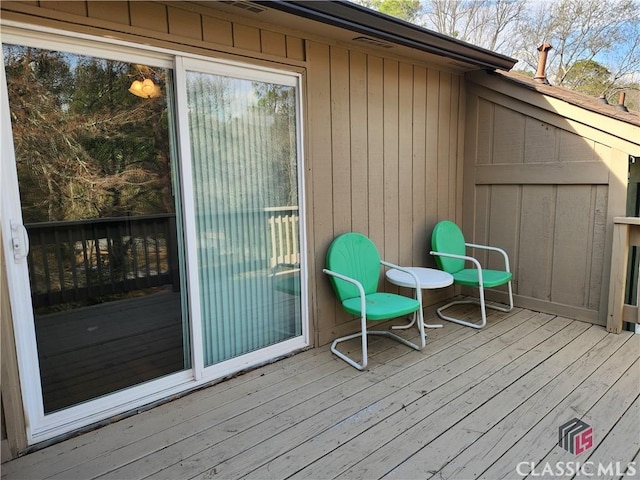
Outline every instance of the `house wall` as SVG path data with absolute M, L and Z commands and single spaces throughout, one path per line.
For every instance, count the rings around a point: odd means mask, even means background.
M 0 360 L 1 364 L 0 377 L 1 381 L 0 386 L 0 407 L 2 427 L 1 432 L 1 458 L 2 462 L 15 457 L 19 451 L 26 446 L 26 437 L 25 426 L 20 389 L 20 381 L 18 375 L 16 351 L 14 342 L 13 327 L 7 285 L 6 270 L 4 264 L 4 257 L 2 237 L 2 232 L 0 232 L 0 337 L 2 344 L 0 348 Z
M 626 215 L 628 156 L 639 149 L 640 128 L 630 126 L 602 115 L 594 116 L 583 110 L 484 74 L 472 74 L 467 91 L 467 138 L 465 150 L 465 184 L 464 223 L 466 232 L 477 242 L 500 245 L 510 253 L 514 278 L 514 290 L 517 305 L 604 325 L 606 320 L 613 221 L 613 217 Z M 629 130 L 625 137 L 637 139 L 636 143 L 625 140 L 621 130 Z M 505 295 L 500 292 L 493 297 L 504 301 Z
M 107 35 L 133 42 L 141 42 L 177 50 L 301 71 L 305 80 L 303 101 L 304 115 L 306 223 L 309 264 L 309 290 L 312 342 L 317 346 L 328 343 L 338 335 L 357 330 L 359 323 L 338 308 L 328 280 L 322 273 L 326 250 L 335 235 L 349 231 L 359 231 L 371 237 L 386 260 L 407 265 L 434 265 L 428 253 L 430 231 L 439 219 L 461 220 L 462 211 L 462 161 L 465 109 L 464 79 L 461 74 L 419 61 L 398 57 L 382 49 L 353 46 L 259 22 L 258 17 L 245 18 L 216 10 L 214 1 L 211 8 L 184 2 L 2 2 L 2 18 L 95 35 Z M 425 295 L 425 305 L 432 304 L 451 295 L 454 291 L 450 288 Z M 2 291 L 2 305 L 8 304 L 8 296 Z M 2 335 L 3 347 L 13 339 Z

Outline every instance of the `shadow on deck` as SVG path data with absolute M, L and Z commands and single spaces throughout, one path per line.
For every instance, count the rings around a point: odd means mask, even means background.
M 492 313 L 485 329 L 479 331 L 446 322 L 443 329 L 430 330 L 426 349 L 418 353 L 387 339 L 371 339 L 369 371 L 359 372 L 329 353 L 328 346 L 309 350 L 72 439 L 35 452 L 3 465 L 3 479 L 73 478 L 164 479 L 204 478 L 309 479 L 342 478 L 395 478 L 412 479 L 523 478 L 534 468 L 533 477 L 539 477 L 547 463 L 555 470 L 561 461 L 588 464 L 587 475 L 606 468 L 604 478 L 621 478 L 630 462 L 639 462 L 638 429 L 640 422 L 640 336 L 629 333 L 610 334 L 602 327 L 517 308 L 510 313 Z M 576 417 L 593 428 L 593 447 L 577 455 L 558 446 L 558 427 Z M 476 314 L 471 307 L 458 307 L 461 314 Z

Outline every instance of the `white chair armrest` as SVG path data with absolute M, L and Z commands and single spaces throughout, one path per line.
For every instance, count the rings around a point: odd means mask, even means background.
M 361 313 L 363 321 L 363 324 L 366 323 L 364 319 L 366 318 L 366 302 L 364 289 L 361 283 L 355 279 L 336 272 L 334 272 L 328 269 L 323 269 L 324 273 L 335 277 L 345 281 L 354 285 L 358 288 L 361 304 Z
M 381 264 L 387 267 L 395 269 L 401 271 L 410 275 L 413 279 L 415 285 L 416 295 L 416 299 L 418 300 L 420 309 L 422 309 L 422 297 L 421 292 L 420 281 L 417 275 L 411 270 L 389 262 L 381 260 Z
M 442 252 L 431 251 L 430 254 L 436 256 L 440 256 L 444 257 L 460 259 L 472 262 L 475 266 L 478 271 L 478 275 L 479 287 L 483 287 L 482 267 L 479 261 L 473 257 L 464 255 L 451 254 Z
M 478 244 L 469 243 L 465 243 L 466 247 L 486 250 L 493 251 L 500 253 L 503 257 L 506 271 L 510 273 L 510 268 L 508 255 L 506 251 L 500 248 L 496 247 Z

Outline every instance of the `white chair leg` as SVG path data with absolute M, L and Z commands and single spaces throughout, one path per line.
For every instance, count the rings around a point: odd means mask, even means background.
M 437 309 L 436 311 L 439 317 L 445 320 L 478 329 L 483 328 L 486 324 L 486 308 L 490 308 L 497 311 L 508 312 L 513 309 L 513 298 L 511 281 L 508 283 L 509 297 L 509 307 L 503 307 L 496 305 L 486 304 L 484 298 L 484 290 L 479 287 L 480 300 L 464 300 L 451 302 Z M 454 305 L 458 305 L 461 304 L 473 304 L 480 305 L 481 309 L 481 323 L 476 323 L 467 321 L 453 317 L 448 316 L 443 314 L 443 311 Z
M 423 328 L 418 327 L 420 334 L 420 346 L 388 331 L 367 330 L 335 339 L 330 347 L 331 352 L 352 366 L 361 371 L 366 369 L 368 363 L 367 352 L 367 337 L 372 335 L 377 336 L 384 336 L 395 340 L 418 351 L 422 350 L 426 344 L 426 336 L 424 332 L 424 324 L 421 312 L 415 312 L 413 323 L 419 322 L 418 325 L 423 325 Z M 337 349 L 337 344 L 358 337 L 362 337 L 362 360 L 360 364 Z
M 392 329 L 397 330 L 409 329 L 410 328 L 414 325 L 416 321 L 413 317 L 409 324 L 403 325 L 395 325 L 391 327 Z M 444 326 L 441 324 L 429 324 L 423 323 L 424 328 L 433 329 L 437 328 L 441 328 Z

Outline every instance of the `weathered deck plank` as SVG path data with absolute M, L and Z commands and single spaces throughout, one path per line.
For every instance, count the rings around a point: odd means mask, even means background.
M 640 416 L 640 336 L 629 333 L 610 334 L 602 327 L 516 308 L 510 314 L 492 313 L 487 327 L 480 331 L 448 323 L 440 330 L 430 330 L 426 349 L 419 353 L 387 339 L 371 338 L 370 369 L 360 373 L 332 355 L 327 348 L 313 349 L 252 371 L 142 413 L 28 455 L 3 465 L 2 479 L 75 479 L 250 478 L 259 479 L 310 478 L 515 478 L 517 462 L 553 462 L 577 459 L 557 446 L 557 427 L 575 415 L 594 427 L 595 447 L 578 457 L 581 461 L 629 463 L 638 457 L 637 428 Z M 472 307 L 460 307 L 461 311 L 473 315 Z M 356 342 L 344 348 L 357 348 Z
M 538 391 L 491 428 L 485 431 L 478 432 L 472 446 L 455 455 L 441 471 L 441 475 L 446 478 L 470 478 L 488 468 L 508 451 L 514 444 L 528 433 L 530 429 L 543 420 L 545 416 L 554 410 L 567 411 L 570 407 L 567 398 L 595 369 L 613 357 L 614 352 L 618 352 L 620 343 L 628 342 L 629 337 L 617 337 L 607 336 L 576 362 L 571 365 L 554 380 Z M 462 438 L 458 438 L 452 449 L 459 448 Z
M 529 460 L 537 463 L 553 450 L 558 441 L 558 427 L 572 418 L 577 417 L 581 418 L 602 395 L 628 369 L 633 357 L 638 355 L 638 338 L 633 338 L 628 342 L 624 344 L 628 347 L 622 349 L 599 369 L 598 374 L 591 376 L 576 389 L 571 392 L 559 406 L 537 423 L 522 437 L 499 459 L 492 463 L 491 467 L 484 471 L 481 477 L 487 479 L 502 478 L 506 475 L 513 472 L 514 460 L 521 461 Z M 627 390 L 629 396 L 633 398 L 637 396 L 638 384 L 635 389 Z
M 420 450 L 422 446 L 445 432 L 449 428 L 477 409 L 513 384 L 518 385 L 517 381 L 532 369 L 532 365 L 537 365 L 570 342 L 574 338 L 587 328 L 586 324 L 570 323 L 558 331 L 552 331 L 550 336 L 537 335 L 533 342 L 537 347 L 511 359 L 477 385 L 462 394 L 442 399 L 428 416 L 424 415 L 426 404 L 416 412 L 421 416 L 404 421 L 394 422 L 393 427 L 396 431 L 396 436 L 389 442 L 380 447 L 372 454 L 340 474 L 350 478 L 380 478 Z M 508 390 L 500 399 L 506 403 L 507 410 L 514 398 Z M 418 478 L 422 477 L 423 473 L 418 473 Z M 556 368 L 564 368 L 563 364 Z M 552 323 L 549 327 L 556 327 Z M 544 332 L 544 327 L 539 331 Z

